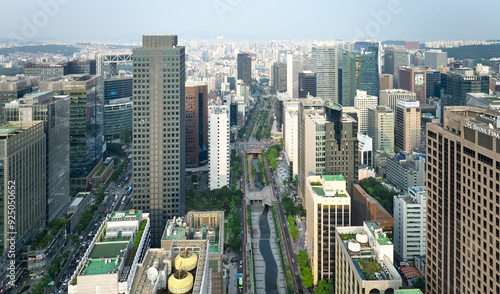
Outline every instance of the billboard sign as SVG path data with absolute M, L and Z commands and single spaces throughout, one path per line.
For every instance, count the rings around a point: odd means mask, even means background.
M 424 84 L 424 74 L 422 73 L 416 73 L 415 76 L 415 86 L 423 86 Z

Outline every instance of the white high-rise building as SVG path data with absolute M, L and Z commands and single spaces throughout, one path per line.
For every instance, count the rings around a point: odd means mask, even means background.
M 401 259 L 406 260 L 412 260 L 418 256 L 422 256 L 426 254 L 426 187 L 412 187 L 408 189 L 408 194 L 405 194 L 394 196 L 394 219 L 393 240 L 396 252 Z
M 356 95 L 354 99 L 354 107 L 358 109 L 359 111 L 358 124 L 358 128 L 361 133 L 366 134 L 368 131 L 368 108 L 372 107 L 376 107 L 378 104 L 378 97 L 374 96 L 369 96 L 366 91 L 357 90 Z
M 340 46 L 335 44 L 321 44 L 323 45 L 314 44 L 312 48 L 311 70 L 316 73 L 316 96 L 337 103 L 339 102 L 338 91 L 339 93 L 338 84 L 339 56 L 342 50 Z
M 298 76 L 299 72 L 307 69 L 308 65 L 308 57 L 301 51 L 288 51 L 287 54 L 287 92 L 290 98 L 294 99 L 299 97 L 299 85 Z
M 225 186 L 229 187 L 230 179 L 230 135 L 229 108 L 226 106 L 215 106 L 209 116 L 208 134 L 209 140 L 208 156 L 209 166 L 209 189 L 212 190 L 221 188 Z
M 293 172 L 293 176 L 298 175 L 298 110 L 299 100 L 294 100 L 285 102 L 284 119 L 284 142 L 285 158 L 288 164 L 293 166 L 292 168 Z

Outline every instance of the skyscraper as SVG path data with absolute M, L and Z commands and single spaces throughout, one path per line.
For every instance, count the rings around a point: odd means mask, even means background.
M 208 154 L 209 166 L 209 190 L 219 189 L 225 186 L 230 187 L 230 150 L 229 146 L 230 142 L 229 121 L 229 110 L 227 106 L 215 106 L 210 114 L 209 121 L 209 150 Z
M 103 152 L 104 132 L 103 134 L 104 123 L 103 106 L 104 102 L 101 76 L 85 75 L 68 75 L 47 80 L 40 82 L 40 91 L 53 91 L 55 95 L 70 95 L 70 175 L 71 185 L 70 187 L 73 192 L 78 191 L 85 191 L 91 188 L 90 178 L 95 167 L 102 159 Z
M 341 49 L 339 45 L 315 44 L 312 48 L 311 70 L 316 73 L 316 93 L 318 97 L 338 103 L 339 99 L 338 72 L 339 66 L 339 54 L 341 53 Z
M 411 100 L 398 100 L 396 110 L 395 139 L 395 147 L 399 148 L 402 151 L 406 151 L 410 153 L 416 148 L 419 147 L 421 139 L 421 110 L 419 101 Z
M 442 73 L 437 70 L 427 70 L 426 75 L 426 96 L 428 99 L 432 97 L 440 97 L 440 90 L 441 74 Z
M 186 84 L 185 92 L 186 132 L 186 167 L 191 168 L 207 164 L 208 160 L 208 93 L 206 84 Z
M 287 51 L 287 92 L 291 99 L 295 99 L 299 97 L 299 73 L 307 69 L 308 65 L 308 57 L 301 51 Z
M 307 71 L 300 72 L 298 76 L 298 88 L 299 86 L 298 92 L 299 90 L 298 98 L 305 98 L 308 96 L 306 95 L 316 96 L 316 87 L 317 83 L 316 82 L 317 80 L 316 75 L 314 72 L 306 70 Z
M 252 62 L 251 58 L 248 53 L 239 53 L 237 56 L 237 79 L 242 80 L 246 85 L 250 86 L 252 81 L 251 70 L 251 62 Z
M 340 99 L 339 103 L 345 107 L 348 106 L 354 106 L 354 98 L 356 94 L 357 81 L 356 58 L 356 53 L 351 51 L 342 50 L 341 57 L 339 61 L 339 75 L 338 79 L 339 83 L 339 95 Z
M 447 293 L 451 294 L 466 293 L 500 293 L 500 281 L 497 277 L 500 266 L 500 230 L 498 224 L 500 220 L 499 204 L 500 200 L 500 157 L 500 131 L 498 123 L 499 112 L 478 108 L 463 106 L 445 107 L 443 125 L 435 124 L 427 125 L 427 205 L 426 291 L 430 294 Z
M 349 194 L 346 190 L 346 182 L 342 175 L 309 176 L 306 180 L 306 192 L 307 204 L 306 208 L 307 216 L 306 245 L 307 251 L 310 261 L 313 278 L 313 283 L 316 284 L 322 279 L 328 280 L 335 279 L 335 262 L 336 258 L 335 243 L 335 228 L 341 226 L 349 226 L 351 219 L 351 199 Z
M 150 213 L 152 236 L 153 242 L 159 242 L 167 220 L 174 216 L 184 215 L 185 205 L 185 70 L 185 50 L 183 46 L 177 46 L 177 35 L 143 35 L 143 47 L 135 48 L 133 52 L 134 58 L 133 127 L 134 158 L 133 163 L 134 196 L 133 207 Z
M 0 205 L 0 218 L 4 224 L 9 224 L 9 219 L 12 220 L 8 211 L 15 211 L 15 223 L 11 226 L 4 225 L 0 227 L 0 252 L 7 250 L 11 244 L 8 238 L 15 234 L 15 247 L 20 247 L 28 234 L 35 235 L 46 223 L 46 140 L 43 121 L 32 121 L 18 122 L 8 122 L 0 126 L 0 165 L 4 182 L 2 189 Z M 7 204 L 12 203 L 12 195 L 15 195 L 14 207 Z
M 47 201 L 46 206 L 46 216 L 47 222 L 59 217 L 66 212 L 71 202 L 70 191 L 70 111 L 70 100 L 69 95 L 54 96 L 52 92 L 39 92 L 26 95 L 22 98 L 13 101 L 5 105 L 5 114 L 7 121 L 25 122 L 32 121 L 44 121 L 44 129 L 46 141 L 46 165 L 46 197 Z
M 373 150 L 394 150 L 394 111 L 387 106 L 378 106 L 374 107 L 368 108 L 368 136 L 372 137 L 373 146 Z
M 424 62 L 425 66 L 435 69 L 437 69 L 439 65 L 443 66 L 447 66 L 447 52 L 442 52 L 442 50 L 436 50 L 432 49 L 427 51 L 424 54 Z
M 275 89 L 279 92 L 283 92 L 287 91 L 287 64 L 279 62 L 275 62 L 273 65 L 272 70 L 272 84 Z
M 365 135 L 368 131 L 368 108 L 372 107 L 376 107 L 378 104 L 378 96 L 373 96 L 367 95 L 366 91 L 357 90 L 357 94 L 354 100 L 354 107 L 358 109 L 360 117 L 358 119 L 359 131 Z
M 380 88 L 379 83 L 380 66 L 379 43 L 377 42 L 355 42 L 354 48 L 357 54 L 356 61 L 356 68 L 357 74 L 356 81 L 356 89 L 366 91 L 368 95 L 377 96 Z
M 380 84 L 380 88 L 381 92 L 383 90 L 392 89 L 394 88 L 393 79 L 393 75 L 391 74 L 382 74 L 379 76 Z
M 426 94 L 426 70 L 422 68 L 410 67 L 400 67 L 399 69 L 398 88 L 410 91 L 415 92 L 417 100 L 421 103 L 427 103 Z
M 398 86 L 398 81 L 399 67 L 404 67 L 409 66 L 409 58 L 407 50 L 405 47 L 386 47 L 384 51 L 385 51 L 384 60 L 384 73 L 393 75 L 393 84 Z

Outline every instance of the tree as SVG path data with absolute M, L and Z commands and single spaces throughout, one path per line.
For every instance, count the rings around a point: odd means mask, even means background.
M 333 280 L 327 280 L 329 281 L 324 280 L 320 280 L 322 281 L 319 281 L 318 286 L 316 289 L 316 294 L 327 294 L 334 293 L 334 285 Z
M 51 277 L 54 277 L 57 273 L 59 268 L 57 266 L 53 265 L 49 267 L 48 272 Z
M 416 288 L 420 289 L 423 292 L 421 293 L 425 293 L 425 287 L 426 289 L 425 282 L 422 278 L 419 278 L 414 284 L 413 286 Z
M 303 281 L 304 286 L 307 288 L 309 288 L 313 286 L 313 276 L 310 267 L 307 267 L 302 269 L 300 274 Z
M 238 237 L 232 236 L 231 238 L 230 236 L 228 243 L 229 247 L 235 251 L 239 250 L 241 248 L 242 244 L 242 240 Z

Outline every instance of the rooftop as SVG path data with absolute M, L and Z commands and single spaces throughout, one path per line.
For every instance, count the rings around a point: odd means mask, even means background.
M 126 241 L 116 242 L 103 242 L 105 243 L 100 242 L 95 244 L 89 255 L 89 258 L 93 259 L 106 258 L 116 258 L 119 254 L 119 256 L 123 256 L 124 249 L 126 249 L 130 239 Z
M 421 290 L 417 289 L 402 289 L 400 290 L 396 290 L 395 293 L 398 294 L 422 294 Z
M 87 266 L 83 269 L 82 274 L 83 275 L 96 275 L 119 272 L 118 271 L 119 265 L 120 265 L 121 259 L 118 259 L 117 266 L 116 264 L 116 259 L 106 259 L 104 260 L 90 260 Z
M 165 234 L 163 238 L 165 240 L 182 240 L 186 239 L 186 233 L 189 232 L 189 228 L 187 227 L 182 227 L 178 226 L 173 231 L 170 236 L 167 236 L 167 230 L 165 230 Z
M 342 110 L 342 106 L 338 103 L 327 101 L 325 101 L 325 106 L 326 106 L 335 110 Z
M 338 175 L 323 175 L 324 180 L 327 181 L 345 181 L 344 177 L 342 177 L 344 176 L 340 174 Z
M 0 127 L 0 134 L 7 134 L 12 133 L 19 129 L 19 127 Z
M 132 210 L 134 211 L 127 211 L 113 212 L 113 213 L 110 218 L 109 221 L 124 221 L 131 220 L 131 217 L 135 216 L 135 219 L 139 219 L 141 215 L 141 211 L 137 210 Z

